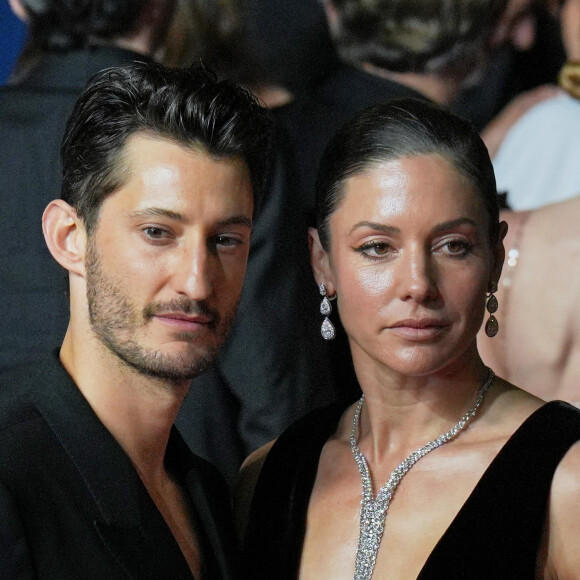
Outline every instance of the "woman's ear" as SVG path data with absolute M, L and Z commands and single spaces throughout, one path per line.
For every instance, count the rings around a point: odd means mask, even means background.
M 44 212 L 42 219 L 43 232 L 47 246 L 55 260 L 64 268 L 70 272 L 84 277 L 85 269 L 86 233 L 83 221 L 78 216 L 75 209 L 61 199 L 50 201 Z
M 504 242 L 508 229 L 508 225 L 506 221 L 501 221 L 499 225 L 499 231 L 498 240 L 495 248 L 494 249 L 494 263 L 492 267 L 491 277 L 491 281 L 498 283 L 500 279 L 501 274 L 505 258 L 505 249 Z
M 327 252 L 323 247 L 320 241 L 318 230 L 315 228 L 309 228 L 308 233 L 311 263 L 315 279 L 318 285 L 323 282 L 326 287 L 329 296 L 333 296 L 336 292 L 334 281 L 331 270 L 329 260 L 329 256 Z

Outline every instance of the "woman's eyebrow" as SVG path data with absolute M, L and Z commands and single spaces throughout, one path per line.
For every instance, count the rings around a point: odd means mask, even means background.
M 458 219 L 447 221 L 437 225 L 431 230 L 435 233 L 450 230 L 458 227 L 464 225 L 468 225 L 477 228 L 477 223 L 473 220 L 469 218 L 458 218 Z
M 366 221 L 362 221 L 353 225 L 350 231 L 351 234 L 353 232 L 357 229 L 364 227 L 366 227 L 386 233 L 393 234 L 400 233 L 400 229 L 396 227 L 383 224 L 375 222 Z

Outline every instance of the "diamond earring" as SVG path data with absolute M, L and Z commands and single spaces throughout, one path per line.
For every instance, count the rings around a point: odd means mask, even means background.
M 330 301 L 336 299 L 336 295 L 331 297 L 327 296 L 327 290 L 324 283 L 319 283 L 319 293 L 323 298 L 320 307 L 320 313 L 325 317 L 322 323 L 321 332 L 322 337 L 326 340 L 330 340 L 334 339 L 336 335 L 336 331 L 334 326 L 328 317 L 332 311 L 332 306 Z

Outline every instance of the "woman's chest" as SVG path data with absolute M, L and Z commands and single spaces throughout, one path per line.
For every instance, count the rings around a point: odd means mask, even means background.
M 323 455 L 311 498 L 309 503 L 300 572 L 300 579 L 318 579 L 349 580 L 353 578 L 360 536 L 378 528 L 383 532 L 375 533 L 370 544 L 378 544 L 378 550 L 361 549 L 359 560 L 370 562 L 375 558 L 373 578 L 393 580 L 416 580 L 426 562 L 470 496 L 493 457 L 493 453 L 464 454 L 442 452 L 423 459 L 406 474 L 395 489 L 386 511 L 377 505 L 361 505 L 361 479 L 353 463 L 350 469 L 325 464 Z M 388 477 L 387 475 L 375 484 L 375 493 Z M 362 520 L 372 518 L 372 522 L 361 522 L 361 511 L 365 513 Z

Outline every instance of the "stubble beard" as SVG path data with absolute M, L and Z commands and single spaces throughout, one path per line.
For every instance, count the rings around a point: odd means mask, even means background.
M 175 300 L 170 303 L 151 303 L 140 313 L 123 289 L 121 281 L 104 274 L 94 240 L 90 238 L 87 250 L 86 275 L 87 299 L 91 329 L 99 340 L 124 366 L 128 366 L 144 376 L 175 382 L 179 382 L 192 379 L 208 368 L 217 355 L 232 325 L 235 315 L 237 304 L 223 316 L 203 302 L 192 301 L 185 297 Z M 192 343 L 189 352 L 170 355 L 147 347 L 139 343 L 136 336 L 139 328 L 143 328 L 156 313 L 169 311 L 208 316 L 213 320 L 207 325 L 214 338 L 197 348 L 192 345 L 201 339 L 193 333 L 175 331 L 173 336 L 176 340 Z

